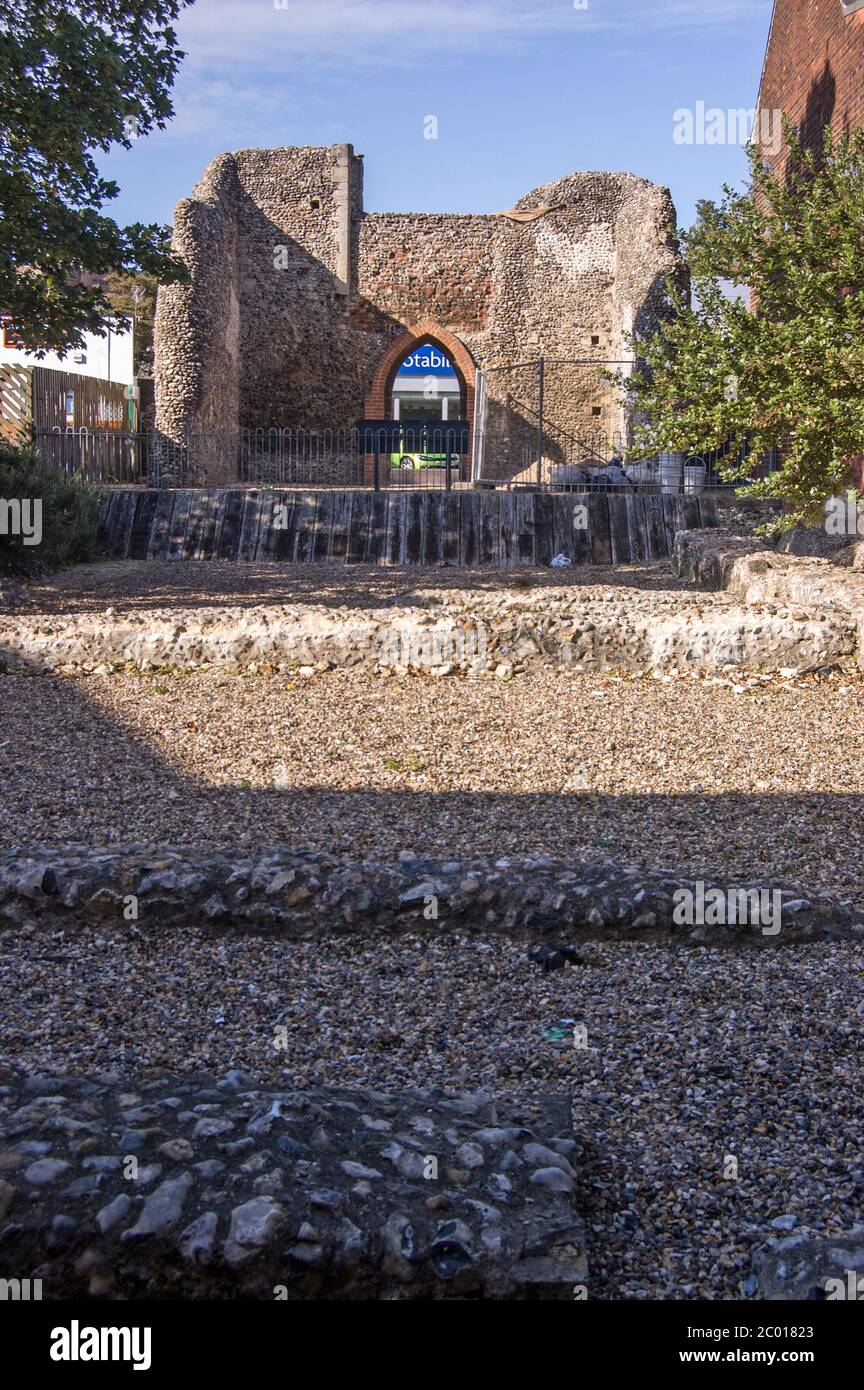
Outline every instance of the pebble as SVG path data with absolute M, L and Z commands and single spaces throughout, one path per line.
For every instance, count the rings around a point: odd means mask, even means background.
M 341 1162 L 339 1166 L 342 1172 L 349 1176 L 357 1179 L 366 1180 L 380 1179 L 382 1175 L 380 1171 L 350 1160 L 346 1160 Z
M 215 1246 L 219 1220 L 217 1213 L 210 1211 L 206 1211 L 185 1229 L 179 1238 L 179 1248 L 184 1258 L 193 1263 L 204 1263 L 211 1257 Z
M 41 1185 L 55 1181 L 57 1177 L 66 1172 L 71 1165 L 66 1161 L 52 1158 L 45 1158 L 37 1161 L 28 1166 L 23 1175 L 25 1181 L 35 1185 Z
M 108 1232 L 126 1218 L 131 1208 L 131 1199 L 125 1194 L 118 1194 L 112 1201 L 98 1211 L 96 1215 L 96 1220 L 100 1230 L 104 1233 Z
M 548 1167 L 535 1170 L 530 1179 L 532 1184 L 545 1187 L 552 1191 L 568 1193 L 572 1192 L 574 1187 L 573 1180 L 568 1174 L 557 1167 Z
M 14 1187 L 4 1179 L 0 1179 L 0 1222 L 4 1221 L 12 1203 L 15 1193 Z
M 229 1234 L 224 1248 L 225 1256 L 229 1264 L 235 1267 L 255 1257 L 257 1252 L 272 1241 L 284 1228 L 286 1220 L 283 1208 L 271 1196 L 259 1196 L 234 1208 L 231 1213 Z
M 193 1184 L 192 1175 L 184 1173 L 159 1185 L 146 1199 L 140 1216 L 136 1224 L 125 1232 L 122 1239 L 127 1240 L 162 1235 L 171 1230 L 179 1222 L 185 1201 Z

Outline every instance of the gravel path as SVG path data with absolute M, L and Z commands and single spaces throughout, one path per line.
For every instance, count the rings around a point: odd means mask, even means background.
M 139 608 L 240 605 L 303 601 L 360 607 L 430 590 L 452 589 L 494 592 L 543 588 L 578 588 L 587 597 L 610 590 L 691 592 L 671 572 L 670 562 L 622 566 L 613 571 L 608 565 L 547 569 L 452 569 L 445 567 L 393 567 L 297 565 L 209 561 L 181 563 L 112 561 L 63 570 L 27 586 L 28 608 L 45 613 L 100 612 L 108 605 L 121 612 Z M 704 602 L 713 596 L 700 595 Z
M 544 976 L 515 942 L 438 937 L 288 943 L 268 938 L 206 936 L 190 930 L 144 935 L 136 929 L 58 934 L 0 932 L 3 1057 L 35 1071 L 145 1073 L 242 1068 L 270 1083 L 287 1071 L 297 1085 L 484 1087 L 526 1096 L 573 1093 L 576 1124 L 598 1151 L 591 1182 L 592 1298 L 735 1298 L 750 1292 L 751 1248 L 791 1224 L 837 1234 L 864 1221 L 864 1174 L 859 1049 L 863 1012 L 861 948 L 849 945 L 778 948 L 762 953 L 607 944 L 584 947 L 584 965 Z M 528 853 L 611 858 L 645 870 L 669 863 L 678 873 L 790 878 L 864 905 L 863 679 L 855 675 L 729 679 L 580 676 L 539 669 L 510 681 L 377 677 L 339 670 L 306 678 L 274 673 L 0 678 L 0 845 L 174 843 L 222 851 L 276 844 L 386 860 L 409 848 L 422 855 Z M 465 575 L 191 565 L 170 567 L 106 565 L 51 578 L 30 594 L 44 613 L 310 598 L 352 606 L 467 582 Z M 467 576 L 473 588 L 573 584 L 608 592 L 611 572 L 496 573 Z M 665 603 L 679 587 L 663 566 L 616 572 L 613 585 L 641 604 Z M 587 1050 L 575 1050 L 568 1035 L 574 1020 L 587 1024 Z M 738 1158 L 738 1180 L 722 1176 L 727 1154 Z M 681 603 L 715 601 L 684 591 Z
M 62 678 L 11 676 L 0 678 L 0 844 L 94 844 L 136 841 L 227 849 L 279 843 L 362 857 L 394 858 L 405 848 L 426 856 L 544 852 L 563 857 L 618 859 L 644 869 L 670 864 L 683 874 L 710 872 L 792 879 L 864 905 L 864 768 L 860 755 L 864 730 L 863 681 L 858 676 L 741 681 L 596 677 L 538 670 L 503 685 L 498 681 L 378 677 L 340 671 L 304 678 L 262 674 Z
M 90 931 L 47 939 L 0 935 L 5 1056 L 35 1071 L 74 1074 L 115 1070 L 132 1078 L 165 1068 L 184 1072 L 241 1068 L 263 1082 L 359 1087 L 448 1086 L 524 1095 L 573 1092 L 575 1126 L 597 1150 L 591 1185 L 591 1298 L 737 1298 L 750 1291 L 751 1249 L 777 1233 L 771 1222 L 786 1216 L 817 1232 L 839 1233 L 864 1217 L 864 1163 L 860 1148 L 864 1108 L 857 1051 L 863 1013 L 861 950 L 843 945 L 781 949 L 765 953 L 601 945 L 582 948 L 583 965 L 544 976 L 517 944 L 449 937 L 359 945 L 344 939 L 312 944 L 230 937 L 218 941 L 191 931 L 156 937 Z M 587 1048 L 576 1051 L 569 1036 L 573 1020 L 586 1022 Z M 722 1176 L 726 1155 L 738 1157 L 738 1181 Z M 543 1037 L 563 1021 L 564 1041 Z

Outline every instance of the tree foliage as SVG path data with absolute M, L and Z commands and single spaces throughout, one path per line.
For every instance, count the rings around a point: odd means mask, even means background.
M 0 305 L 27 346 L 38 350 L 82 346 L 84 331 L 99 332 L 114 317 L 100 278 L 111 271 L 127 275 L 146 273 L 166 282 L 186 278 L 182 265 L 170 252 L 170 229 L 154 224 L 119 226 L 101 210 L 119 192 L 117 184 L 100 176 L 94 156 L 118 144 L 130 149 L 133 140 L 165 126 L 173 113 L 169 95 L 182 56 L 172 24 L 188 0 L 0 0 Z
M 634 417 L 639 447 L 697 452 L 727 448 L 727 476 L 741 480 L 744 495 L 784 497 L 790 506 L 784 524 L 816 520 L 827 496 L 852 484 L 854 457 L 864 450 L 864 130 L 836 137 L 829 127 L 819 150 L 804 149 L 788 122 L 783 122 L 788 162 L 781 176 L 762 166 L 757 149 L 750 148 L 751 180 L 746 193 L 724 187 L 722 201 L 699 204 L 697 224 L 680 238 L 692 277 L 692 305 L 669 284 L 669 313 L 654 334 L 630 338 L 638 363 L 630 378 L 617 377 Z M 750 482 L 755 463 L 772 447 L 780 448 L 780 471 Z
M 134 321 L 134 375 L 152 377 L 154 368 L 154 332 L 158 282 L 154 276 L 143 274 L 132 276 L 112 272 L 105 280 L 104 287 L 107 298 L 116 315 Z

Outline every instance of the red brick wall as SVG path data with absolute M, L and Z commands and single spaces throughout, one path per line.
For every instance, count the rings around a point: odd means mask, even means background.
M 758 102 L 760 112 L 783 111 L 798 127 L 806 144 L 817 148 L 827 123 L 837 131 L 864 125 L 864 9 L 846 15 L 840 0 L 775 0 L 773 15 Z M 856 486 L 864 488 L 864 458 L 856 459 Z
M 830 124 L 838 131 L 855 125 L 864 126 L 864 10 L 845 14 L 840 0 L 776 0 L 758 101 L 760 111 L 782 110 L 801 130 L 806 144 L 818 144 L 825 125 Z

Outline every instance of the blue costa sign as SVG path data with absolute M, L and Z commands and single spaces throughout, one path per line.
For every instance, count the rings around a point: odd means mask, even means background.
M 451 362 L 441 350 L 432 344 L 423 344 L 412 351 L 399 368 L 398 376 L 455 376 L 456 372 Z

